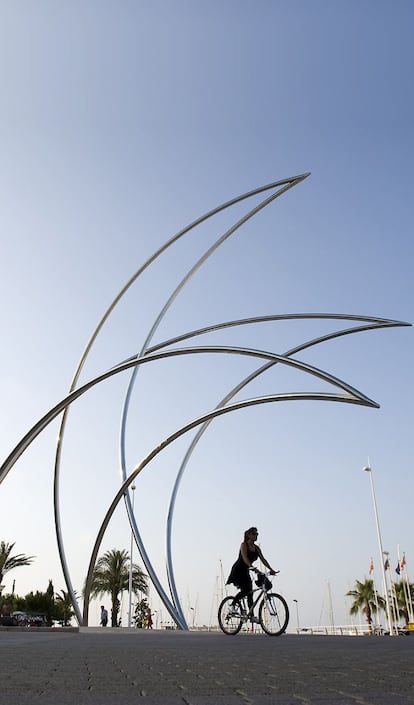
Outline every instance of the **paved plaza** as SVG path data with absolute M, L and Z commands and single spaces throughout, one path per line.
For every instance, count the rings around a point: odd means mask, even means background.
M 299 636 L 292 634 L 274 638 L 259 634 L 240 634 L 231 638 L 220 633 L 83 628 L 77 632 L 0 630 L 0 704 L 6 705 L 150 705 L 414 705 L 414 635 L 403 637 Z

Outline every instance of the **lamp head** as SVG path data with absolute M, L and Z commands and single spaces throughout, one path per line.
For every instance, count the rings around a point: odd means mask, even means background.
M 363 471 L 370 472 L 371 472 L 371 467 L 369 466 L 365 466 L 363 469 Z

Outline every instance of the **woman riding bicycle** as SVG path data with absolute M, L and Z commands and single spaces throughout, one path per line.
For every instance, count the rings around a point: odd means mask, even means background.
M 252 581 L 248 570 L 253 569 L 253 562 L 260 558 L 263 564 L 269 569 L 271 574 L 275 575 L 276 573 L 264 557 L 260 548 L 255 542 L 258 535 L 257 527 L 250 527 L 244 534 L 244 539 L 241 544 L 238 558 L 232 567 L 228 578 L 226 584 L 234 584 L 240 591 L 234 598 L 234 604 L 242 598 L 247 597 L 249 610 L 253 607 L 252 585 Z M 252 614 L 251 621 L 254 622 L 259 621 Z

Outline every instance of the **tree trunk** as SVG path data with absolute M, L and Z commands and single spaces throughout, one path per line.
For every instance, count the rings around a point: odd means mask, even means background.
M 111 623 L 112 628 L 113 627 L 117 627 L 119 626 L 118 621 L 118 617 L 120 606 L 120 601 L 119 601 L 117 596 L 114 596 L 112 599 Z

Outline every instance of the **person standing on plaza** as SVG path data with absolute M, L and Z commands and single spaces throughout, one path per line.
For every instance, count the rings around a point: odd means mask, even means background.
M 108 622 L 108 613 L 104 606 L 101 606 L 101 619 L 100 623 L 102 627 L 106 627 Z
M 253 564 L 259 557 L 262 562 L 270 571 L 273 576 L 275 572 L 263 555 L 259 546 L 255 543 L 258 535 L 258 531 L 256 527 L 252 527 L 244 532 L 244 539 L 240 547 L 238 559 L 233 565 L 228 578 L 226 584 L 234 584 L 240 591 L 234 598 L 234 604 L 242 598 L 247 597 L 249 610 L 253 607 L 252 581 L 248 570 L 253 569 L 258 573 L 257 569 L 253 568 Z M 257 618 L 252 615 L 251 622 L 257 622 Z

